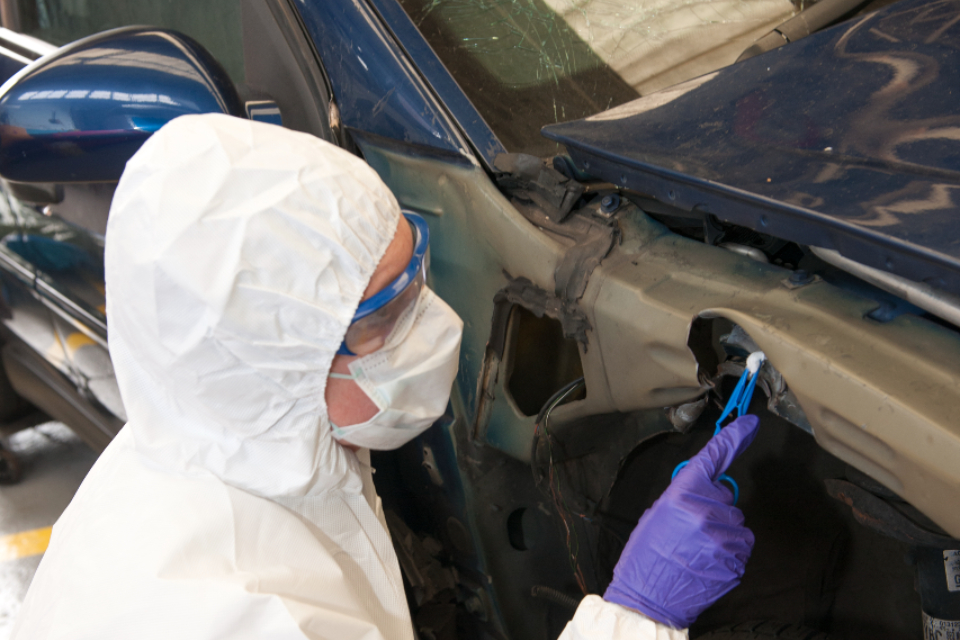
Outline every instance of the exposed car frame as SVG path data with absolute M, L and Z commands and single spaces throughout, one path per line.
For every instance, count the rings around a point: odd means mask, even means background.
M 750 350 L 762 349 L 768 358 L 754 410 L 764 415 L 762 431 L 805 445 L 769 450 L 828 476 L 822 504 L 838 499 L 854 508 L 844 513 L 891 538 L 886 543 L 860 531 L 854 545 L 881 554 L 911 553 L 922 578 L 947 569 L 929 559 L 929 550 L 960 549 L 960 370 L 960 337 L 956 326 L 928 317 L 876 288 L 845 279 L 841 269 L 819 263 L 811 270 L 771 263 L 762 243 L 737 241 L 746 229 L 797 247 L 815 243 L 774 229 L 793 210 L 782 202 L 653 163 L 625 162 L 573 125 L 553 129 L 572 154 L 549 162 L 508 153 L 396 0 L 296 3 L 285 0 L 245 0 L 243 8 L 248 83 L 256 97 L 276 102 L 285 124 L 356 150 L 382 176 L 403 207 L 426 214 L 432 231 L 431 285 L 466 321 L 460 367 L 448 417 L 403 451 L 377 457 L 379 491 L 396 515 L 389 518 L 421 632 L 449 638 L 459 614 L 481 635 L 518 638 L 555 636 L 576 602 L 578 571 L 587 590 L 602 590 L 612 565 L 624 491 L 637 491 L 637 509 L 652 500 L 669 476 L 630 486 L 630 469 L 638 459 L 657 471 L 672 465 L 670 447 L 689 448 L 703 442 L 702 425 Z M 102 448 L 122 425 L 122 407 L 110 407 L 93 386 L 110 378 L 105 323 L 78 304 L 50 273 L 15 250 L 0 249 L 7 307 L 4 367 L 16 391 Z M 96 232 L 78 216 L 77 195 L 91 187 L 42 185 L 21 178 L 6 184 L 22 236 L 26 218 L 43 221 L 44 206 L 96 244 Z M 960 619 L 955 600 L 932 580 L 921 592 L 925 613 L 941 620 Z M 695 632 L 742 621 L 749 605 L 728 600 Z M 832 628 L 848 633 L 872 607 L 867 600 L 847 603 Z M 892 626 L 920 604 L 911 599 L 874 615 Z M 552 408 L 555 393 L 582 376 L 586 392 Z M 765 491 L 762 474 L 744 487 L 746 514 Z M 730 473 L 751 477 L 762 461 L 750 459 Z M 825 625 L 840 614 L 822 611 L 804 622 Z M 846 530 L 846 523 L 824 517 L 823 531 Z M 859 564 L 852 585 L 875 575 Z M 59 360 L 42 341 L 67 347 Z M 884 318 L 875 313 L 886 303 L 900 310 Z M 110 189 L 101 188 L 92 199 L 109 203 Z M 44 322 L 50 327 L 42 338 L 29 332 Z M 818 35 L 826 43 L 847 27 Z M 825 559 L 823 576 L 841 571 Z M 562 494 L 547 489 L 547 475 Z M 764 56 L 748 61 L 758 70 Z

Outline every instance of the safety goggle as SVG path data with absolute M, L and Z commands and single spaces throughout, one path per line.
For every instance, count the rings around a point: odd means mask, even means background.
M 360 303 L 337 353 L 341 355 L 356 356 L 368 355 L 382 348 L 389 342 L 400 341 L 412 325 L 418 300 L 425 283 L 426 272 L 429 267 L 429 229 L 425 220 L 417 214 L 405 210 L 403 214 L 410 225 L 414 236 L 414 251 L 410 262 L 402 274 L 381 291 Z

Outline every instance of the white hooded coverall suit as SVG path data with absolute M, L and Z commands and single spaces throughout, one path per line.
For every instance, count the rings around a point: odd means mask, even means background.
M 156 132 L 129 162 L 114 197 L 107 233 L 105 261 L 110 352 L 129 420 L 97 462 L 57 524 L 13 631 L 16 640 L 180 640 L 247 639 L 412 640 L 414 636 L 398 564 L 372 483 L 368 452 L 353 453 L 334 441 L 323 395 L 332 361 L 365 288 L 396 229 L 400 213 L 396 200 L 373 170 L 356 157 L 312 136 L 221 115 L 181 117 Z M 585 600 L 563 638 L 680 638 L 686 636 L 593 595 Z

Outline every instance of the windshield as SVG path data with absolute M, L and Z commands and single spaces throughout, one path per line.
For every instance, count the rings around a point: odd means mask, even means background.
M 539 136 L 543 125 L 578 119 L 733 63 L 755 40 L 795 14 L 796 6 L 789 0 L 399 0 L 470 99 L 509 151 L 545 156 L 557 153 L 557 145 Z

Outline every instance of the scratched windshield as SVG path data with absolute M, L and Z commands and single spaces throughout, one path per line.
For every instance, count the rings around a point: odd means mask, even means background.
M 733 63 L 756 39 L 794 15 L 796 7 L 791 0 L 401 0 L 402 5 L 508 150 L 546 156 L 556 153 L 556 145 L 542 138 L 538 132 L 543 125 L 581 118 Z

